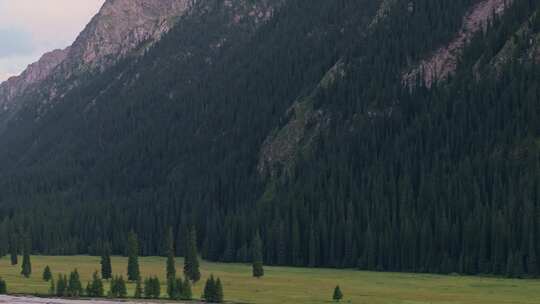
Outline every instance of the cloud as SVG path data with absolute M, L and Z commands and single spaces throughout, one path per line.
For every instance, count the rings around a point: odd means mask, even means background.
M 82 30 L 103 4 L 105 0 L 0 0 L 0 81 L 5 80 L 6 75 L 18 74 L 29 64 L 36 60 L 44 53 L 54 49 L 63 48 L 71 44 Z

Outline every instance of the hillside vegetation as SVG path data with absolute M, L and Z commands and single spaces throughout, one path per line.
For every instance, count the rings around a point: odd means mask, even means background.
M 539 0 L 509 1 L 488 19 L 483 30 L 468 31 L 451 74 L 427 83 L 424 70 L 405 84 L 402 77 L 454 41 L 479 0 L 424 0 L 402 1 L 351 0 L 218 1 L 204 0 L 179 19 L 175 27 L 139 59 L 125 59 L 103 72 L 80 76 L 79 85 L 45 111 L 32 96 L 0 137 L 0 254 L 19 249 L 21 235 L 30 234 L 33 252 L 48 255 L 99 254 L 104 243 L 111 242 L 115 255 L 124 253 L 126 234 L 133 229 L 140 237 L 142 255 L 162 255 L 166 229 L 172 226 L 179 245 L 183 243 L 188 228 L 195 225 L 202 255 L 207 260 L 225 262 L 249 262 L 253 237 L 258 230 L 264 243 L 264 260 L 267 265 L 324 267 L 405 272 L 492 274 L 523 278 L 540 276 L 540 131 Z M 183 256 L 184 248 L 178 245 L 177 254 Z

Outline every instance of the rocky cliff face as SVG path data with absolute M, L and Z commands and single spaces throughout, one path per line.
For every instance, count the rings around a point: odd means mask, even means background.
M 69 47 L 63 50 L 55 50 L 42 56 L 40 60 L 28 66 L 26 70 L 21 75 L 14 77 L 12 77 L 0 85 L 0 106 L 7 107 L 8 102 L 20 95 L 29 87 L 34 84 L 41 82 L 49 76 L 55 68 L 65 60 L 70 49 Z
M 92 20 L 74 43 L 68 56 L 67 63 L 89 67 L 103 67 L 135 50 L 157 41 L 174 23 L 174 19 L 187 11 L 191 0 L 108 0 L 100 11 Z
M 31 90 L 40 89 L 56 97 L 58 82 L 63 82 L 71 76 L 83 70 L 105 69 L 119 59 L 151 45 L 160 39 L 162 35 L 170 29 L 174 23 L 175 19 L 185 13 L 188 9 L 192 0 L 107 0 L 99 12 L 91 21 L 71 46 L 63 50 L 57 50 L 45 55 L 37 62 L 29 66 L 20 76 L 14 77 L 0 85 L 0 110 L 7 111 L 15 103 L 17 98 Z M 40 87 L 41 83 L 50 77 L 55 79 L 46 88 Z

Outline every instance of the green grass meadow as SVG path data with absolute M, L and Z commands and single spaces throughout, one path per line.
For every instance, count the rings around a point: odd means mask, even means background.
M 339 283 L 345 296 L 342 303 L 368 304 L 488 304 L 540 304 L 540 280 L 515 280 L 484 277 L 448 276 L 417 274 L 367 272 L 352 270 L 315 269 L 280 267 L 265 267 L 266 277 L 259 279 L 251 278 L 251 265 L 237 264 L 226 264 L 202 262 L 201 269 L 203 280 L 195 285 L 193 291 L 196 298 L 200 297 L 205 279 L 211 274 L 220 277 L 223 282 L 226 301 L 237 303 L 281 303 L 285 304 L 322 303 L 330 303 L 334 287 Z M 28 280 L 20 275 L 20 264 L 11 267 L 8 256 L 0 260 L 0 276 L 7 281 L 9 293 L 47 294 L 49 283 L 41 281 L 42 271 L 46 265 L 50 266 L 55 278 L 58 273 L 67 274 L 75 268 L 79 269 L 84 287 L 94 271 L 100 269 L 99 257 L 78 256 L 60 257 L 31 256 L 33 274 Z M 164 284 L 165 272 L 165 259 L 158 257 L 144 257 L 139 260 L 142 276 L 158 275 Z M 126 276 L 127 258 L 113 257 L 113 273 Z M 177 272 L 181 273 L 183 260 L 177 258 Z M 166 296 L 166 286 L 162 285 L 162 297 Z M 129 284 L 129 294 L 133 293 L 134 285 Z

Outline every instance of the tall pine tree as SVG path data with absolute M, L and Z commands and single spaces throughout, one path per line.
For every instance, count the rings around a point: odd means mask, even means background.
M 261 238 L 258 232 L 257 232 L 254 238 L 253 245 L 252 243 L 253 249 L 252 247 L 253 253 L 253 263 L 252 267 L 253 275 L 254 277 L 259 278 L 264 276 L 263 259 L 263 246 Z
M 172 228 L 169 228 L 167 238 L 167 261 L 166 268 L 167 278 L 170 279 L 175 279 L 176 277 L 175 255 L 174 241 L 174 237 Z
M 138 261 L 139 248 L 137 236 L 133 231 L 129 233 L 128 242 L 128 267 L 127 271 L 128 275 L 128 280 L 133 282 L 138 280 L 140 276 L 140 273 Z
M 112 269 L 110 253 L 110 246 L 108 243 L 103 246 L 103 251 L 101 257 L 101 275 L 103 279 L 107 280 L 112 278 Z
M 184 271 L 185 277 L 189 279 L 194 282 L 199 281 L 201 276 L 199 268 L 198 254 L 197 247 L 197 240 L 196 231 L 193 226 L 189 231 L 186 240 L 187 240 L 186 245 L 186 253 L 184 261 Z
M 23 259 L 21 268 L 21 274 L 27 278 L 31 276 L 32 270 L 30 258 L 31 248 L 31 244 L 30 237 L 27 235 L 24 240 L 23 251 Z

